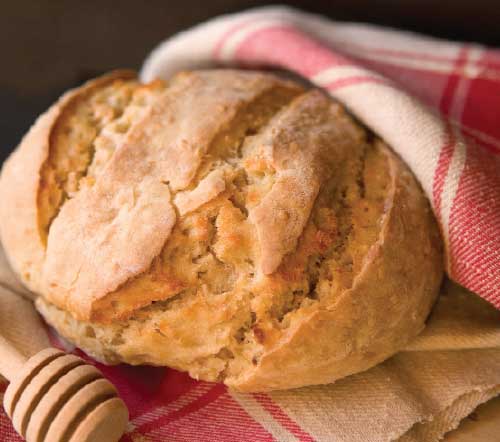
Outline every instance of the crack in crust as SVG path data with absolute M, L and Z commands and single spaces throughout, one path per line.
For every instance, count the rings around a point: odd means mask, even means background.
M 111 132 L 115 122 L 120 123 L 121 118 L 132 99 L 132 95 L 139 86 L 136 80 L 123 78 L 110 78 L 109 82 L 101 87 L 90 87 L 82 93 L 76 95 L 64 105 L 62 112 L 53 127 L 49 136 L 49 149 L 48 156 L 41 168 L 39 189 L 37 198 L 39 233 L 45 245 L 50 226 L 57 215 L 64 202 L 78 192 L 80 186 L 95 159 L 94 157 L 99 144 L 106 142 L 106 137 L 102 135 L 106 128 Z M 114 131 L 119 133 L 124 131 L 123 125 L 115 124 Z
M 280 106 L 301 90 L 291 84 L 261 75 L 222 72 L 217 75 L 209 73 L 181 74 L 173 79 L 169 87 L 159 93 L 143 115 L 135 118 L 129 129 L 125 128 L 123 137 L 102 167 L 103 171 L 90 186 L 85 186 L 63 205 L 52 223 L 43 268 L 43 290 L 51 301 L 70 310 L 79 318 L 107 319 L 110 315 L 102 310 L 111 310 L 111 317 L 116 317 L 147 304 L 161 295 L 159 291 L 150 290 L 151 297 L 137 296 L 130 290 L 118 297 L 113 293 L 129 280 L 137 285 L 136 276 L 146 271 L 160 251 L 175 223 L 175 212 L 179 213 L 171 198 L 179 192 L 192 192 L 197 183 L 206 173 L 202 166 L 209 164 L 209 170 L 218 166 L 213 160 L 224 152 L 208 152 L 212 144 L 221 149 L 233 148 L 248 130 L 255 130 L 269 115 L 262 110 L 267 106 L 268 111 Z M 134 225 L 134 234 L 126 245 L 119 239 Z M 155 230 L 154 241 L 140 241 Z M 161 198 L 170 203 L 170 208 L 161 208 Z M 173 281 L 176 290 L 183 286 L 177 281 Z M 191 211 L 197 208 L 191 197 Z M 207 196 L 206 192 L 199 192 L 198 197 Z M 184 128 L 189 123 L 189 132 Z
M 285 83 L 266 90 L 244 106 L 240 108 L 230 122 L 213 139 L 192 181 L 184 190 L 172 190 L 173 202 L 178 214 L 178 220 L 159 257 L 155 258 L 153 266 L 143 273 L 132 278 L 116 290 L 95 303 L 96 312 L 92 318 L 103 322 L 119 318 L 124 319 L 133 314 L 134 310 L 153 302 L 170 298 L 187 288 L 200 286 L 215 294 L 229 292 L 233 288 L 237 274 L 232 263 L 225 262 L 223 247 L 214 248 L 218 227 L 216 221 L 223 219 L 236 203 L 243 213 L 248 212 L 246 205 L 247 194 L 250 186 L 254 191 L 265 192 L 269 185 L 259 190 L 259 181 L 266 177 L 257 177 L 252 180 L 253 186 L 248 181 L 249 172 L 245 169 L 242 148 L 252 137 L 256 137 L 272 118 L 301 91 Z

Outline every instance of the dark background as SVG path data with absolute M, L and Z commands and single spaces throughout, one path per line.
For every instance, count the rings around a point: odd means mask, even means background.
M 139 68 L 146 54 L 160 41 L 176 32 L 213 16 L 270 3 L 261 1 L 213 0 L 201 2 L 186 0 L 175 2 L 166 0 L 78 1 L 12 1 L 0 0 L 0 53 L 2 58 L 0 73 L 0 161 L 8 154 L 39 113 L 43 112 L 63 91 L 105 71 L 120 67 Z M 315 1 L 286 3 L 340 20 L 361 21 L 411 30 L 449 39 L 468 40 L 500 47 L 500 1 L 475 0 L 471 1 L 388 0 L 380 1 L 345 0 Z

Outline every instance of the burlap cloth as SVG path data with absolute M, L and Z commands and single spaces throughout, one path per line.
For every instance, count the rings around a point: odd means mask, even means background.
M 480 298 L 449 281 L 444 284 L 442 292 L 423 333 L 403 351 L 384 363 L 366 372 L 351 376 L 332 385 L 277 392 L 269 395 L 290 418 L 300 423 L 302 429 L 315 440 L 351 442 L 364 442 L 391 441 L 408 442 L 435 441 L 454 428 L 480 404 L 500 393 L 500 313 Z M 0 257 L 0 333 L 13 342 L 22 353 L 28 356 L 49 345 L 46 329 L 29 300 L 23 297 L 29 294 L 14 277 L 2 253 Z M 260 409 L 253 396 L 231 392 L 232 397 L 253 417 L 258 421 Z M 275 429 L 275 440 L 292 440 Z M 3 438 L 0 432 L 0 440 L 15 440 Z

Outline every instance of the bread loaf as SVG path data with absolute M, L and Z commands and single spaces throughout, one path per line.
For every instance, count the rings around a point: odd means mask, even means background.
M 327 383 L 370 367 L 391 356 L 421 331 L 439 289 L 443 272 L 441 239 L 428 203 L 412 173 L 384 143 L 352 119 L 342 106 L 321 92 L 269 74 L 234 70 L 183 72 L 167 82 L 140 83 L 131 72 L 114 72 L 69 92 L 41 116 L 3 167 L 0 183 L 0 233 L 9 259 L 24 283 L 39 295 L 36 305 L 49 324 L 89 354 L 106 363 L 119 363 L 164 365 L 189 372 L 194 378 L 222 382 L 241 391 L 262 391 Z

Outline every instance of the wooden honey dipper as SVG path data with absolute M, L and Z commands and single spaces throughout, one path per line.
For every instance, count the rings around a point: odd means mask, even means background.
M 128 411 L 123 401 L 118 397 L 115 387 L 93 366 L 86 364 L 84 360 L 76 356 L 67 354 L 55 348 L 47 348 L 28 359 L 18 352 L 11 343 L 0 335 L 0 373 L 10 381 L 4 396 L 4 407 L 7 414 L 12 420 L 15 430 L 29 442 L 116 442 L 124 432 L 128 421 Z

